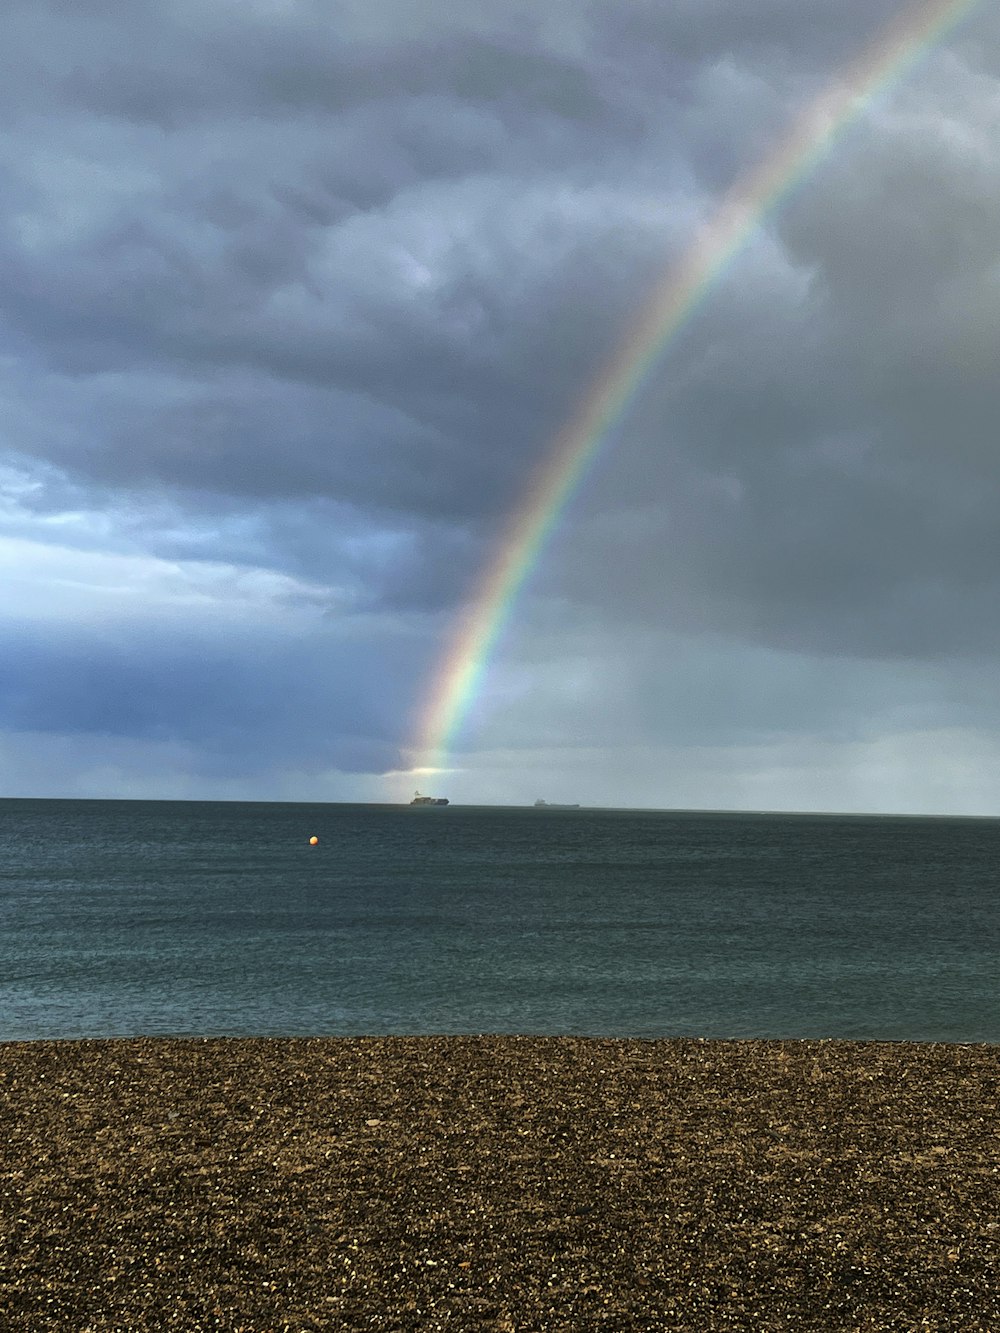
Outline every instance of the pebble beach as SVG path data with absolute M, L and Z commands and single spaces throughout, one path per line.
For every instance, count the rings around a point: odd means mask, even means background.
M 247 1333 L 302 1333 L 306 1330 L 708 1330 L 997 1330 L 1000 1318 L 1000 1046 L 872 1042 L 641 1040 L 472 1036 L 284 1039 L 147 1039 L 0 1043 L 0 1329 L 23 1331 L 243 1330 Z

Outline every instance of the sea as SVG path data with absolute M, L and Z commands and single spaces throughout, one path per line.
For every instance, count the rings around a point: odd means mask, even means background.
M 7 799 L 0 801 L 0 1040 L 143 1036 L 277 1036 L 514 1033 L 627 1037 L 827 1038 L 1000 1043 L 1000 819 L 491 807 Z

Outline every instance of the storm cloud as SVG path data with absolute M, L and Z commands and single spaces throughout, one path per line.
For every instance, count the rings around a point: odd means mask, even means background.
M 655 3 L 393 0 L 358 2 L 11 3 L 0 81 L 0 344 L 4 445 L 0 481 L 0 566 L 5 584 L 0 709 L 6 787 L 14 794 L 207 795 L 396 800 L 414 786 L 412 740 L 448 637 L 561 427 L 631 331 L 647 292 L 683 254 L 733 184 L 769 154 L 802 110 L 885 25 L 918 5 L 775 0 Z M 997 426 L 1000 415 L 1000 21 L 980 8 L 875 97 L 734 257 L 628 404 L 528 584 L 461 734 L 452 772 L 434 779 L 456 800 L 569 799 L 609 804 L 992 810 L 999 720 L 991 686 L 1000 651 Z

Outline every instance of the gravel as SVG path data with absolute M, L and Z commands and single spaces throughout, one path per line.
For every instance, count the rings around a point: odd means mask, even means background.
M 166 1329 L 302 1333 L 306 1330 L 925 1330 L 1000 1330 L 1000 1046 L 810 1041 L 638 1040 L 472 1036 L 344 1039 L 157 1039 L 0 1043 L 0 1330 L 138 1333 Z

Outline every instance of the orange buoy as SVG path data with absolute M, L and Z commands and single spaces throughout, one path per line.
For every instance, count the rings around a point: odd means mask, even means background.
M 312 835 L 309 840 L 310 845 L 316 846 L 319 840 L 317 836 Z

